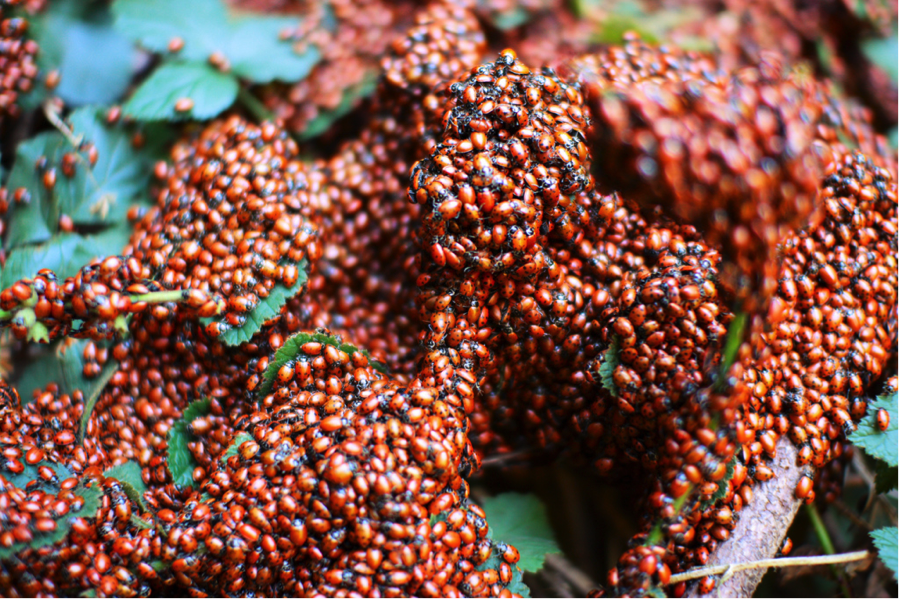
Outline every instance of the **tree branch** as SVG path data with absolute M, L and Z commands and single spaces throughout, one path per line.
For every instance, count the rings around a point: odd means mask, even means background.
M 774 557 L 780 549 L 784 538 L 802 502 L 795 498 L 794 491 L 799 480 L 804 475 L 811 475 L 811 468 L 797 466 L 797 450 L 789 440 L 784 437 L 779 440 L 776 448 L 777 456 L 770 465 L 776 476 L 770 480 L 755 486 L 753 500 L 739 512 L 739 520 L 729 539 L 720 545 L 710 557 L 708 566 L 724 566 L 723 572 L 729 565 L 763 561 Z M 751 597 L 767 568 L 752 568 L 737 571 L 731 576 L 721 580 L 712 592 L 712 596 Z M 697 582 L 688 586 L 686 597 L 701 597 Z

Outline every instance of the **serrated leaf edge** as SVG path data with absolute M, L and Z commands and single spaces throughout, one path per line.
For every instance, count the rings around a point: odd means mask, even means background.
M 271 392 L 279 369 L 286 363 L 293 360 L 301 351 L 303 345 L 310 342 L 315 342 L 330 345 L 346 353 L 351 357 L 356 351 L 360 352 L 369 359 L 369 363 L 376 371 L 386 374 L 386 366 L 372 359 L 367 351 L 350 344 L 342 342 L 338 337 L 319 333 L 300 332 L 290 336 L 275 353 L 264 373 L 256 397 L 263 398 Z

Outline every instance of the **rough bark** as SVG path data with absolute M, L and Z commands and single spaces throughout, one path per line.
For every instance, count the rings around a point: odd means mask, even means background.
M 721 544 L 710 557 L 708 565 L 735 564 L 773 558 L 777 553 L 802 501 L 795 498 L 794 491 L 799 480 L 804 475 L 812 476 L 810 467 L 797 466 L 797 450 L 787 438 L 781 438 L 776 446 L 777 456 L 770 465 L 776 476 L 772 479 L 755 487 L 753 501 L 741 510 L 738 523 L 727 541 Z M 766 571 L 765 569 L 752 569 L 738 572 L 726 580 L 719 581 L 709 597 L 751 597 Z M 698 580 L 688 586 L 686 597 L 705 597 L 698 590 Z

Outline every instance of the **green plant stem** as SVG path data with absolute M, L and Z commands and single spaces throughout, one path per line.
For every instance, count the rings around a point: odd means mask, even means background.
M 132 303 L 137 303 L 141 302 L 154 303 L 177 302 L 184 300 L 184 290 L 176 290 L 149 292 L 145 294 L 135 295 L 130 297 Z
M 241 86 L 238 91 L 238 102 L 245 108 L 259 121 L 270 121 L 275 119 L 274 115 L 247 89 Z
M 737 308 L 733 310 L 735 315 L 728 328 L 721 354 L 720 368 L 717 380 L 714 385 L 716 390 L 720 391 L 724 389 L 727 373 L 736 359 L 740 346 L 742 345 L 747 317 L 746 313 Z
M 828 531 L 817 509 L 814 504 L 807 504 L 806 510 L 809 516 L 818 539 L 826 554 L 833 556 L 836 555 L 836 550 Z M 831 566 L 831 569 L 836 578 L 840 581 L 841 589 L 845 597 L 852 597 L 851 590 L 844 576 L 839 572 L 835 566 Z
M 650 546 L 655 545 L 662 540 L 662 523 L 656 523 L 646 539 L 645 546 Z M 673 505 L 676 515 L 680 513 L 683 507 L 692 494 L 694 487 L 691 485 L 687 491 L 680 497 L 676 498 Z
M 806 510 L 812 522 L 816 534 L 825 552 L 829 555 L 833 555 L 836 553 L 835 548 L 823 521 L 815 506 L 812 504 L 806 505 Z

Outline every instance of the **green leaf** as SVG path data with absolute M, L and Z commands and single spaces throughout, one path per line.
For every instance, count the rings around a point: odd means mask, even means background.
M 512 578 L 506 588 L 512 593 L 517 594 L 523 597 L 527 598 L 531 597 L 529 588 L 523 581 L 523 570 L 517 566 L 513 568 Z M 479 571 L 498 570 L 503 561 L 501 556 L 498 552 L 494 550 L 489 558 L 476 569 Z M 438 520 L 446 521 L 445 514 L 438 517 L 431 515 L 431 522 L 432 526 Z
M 890 569 L 893 573 L 895 579 L 899 571 L 899 550 L 897 550 L 897 543 L 899 543 L 899 529 L 894 526 L 890 527 L 885 527 L 871 532 L 870 534 L 881 559 Z
M 70 137 L 56 131 L 43 133 L 18 145 L 15 162 L 7 186 L 12 191 L 25 187 L 31 200 L 24 206 L 13 205 L 5 244 L 8 250 L 22 245 L 46 242 L 57 232 L 60 215 L 68 215 L 78 226 L 127 227 L 125 216 L 129 207 L 146 197 L 146 190 L 152 170 L 148 159 L 142 156 L 132 147 L 130 135 L 123 127 L 111 127 L 106 124 L 103 108 L 87 107 L 73 112 L 69 119 Z M 44 168 L 56 170 L 56 183 L 50 191 L 43 184 L 43 172 L 36 167 L 39 161 L 47 163 Z M 65 155 L 74 159 L 74 174 L 70 177 L 64 174 L 62 164 Z M 91 166 L 87 146 L 88 141 L 96 150 L 96 162 Z
M 646 591 L 646 597 L 656 598 L 663 599 L 668 597 L 663 588 L 653 585 Z
M 305 78 L 321 57 L 319 50 L 310 44 L 301 54 L 297 53 L 291 41 L 281 39 L 281 32 L 297 29 L 299 22 L 296 17 L 245 15 L 229 17 L 221 0 L 153 0 L 116 0 L 113 6 L 117 29 L 149 50 L 166 54 L 171 39 L 180 38 L 184 41 L 183 48 L 174 56 L 181 60 L 205 63 L 213 53 L 220 52 L 227 60 L 235 74 L 256 83 L 266 83 L 276 79 L 291 83 Z
M 187 447 L 188 443 L 196 440 L 195 436 L 189 431 L 188 426 L 194 419 L 210 413 L 210 401 L 206 398 L 192 402 L 184 411 L 182 417 L 173 424 L 167 435 L 168 447 L 167 463 L 174 483 L 182 487 L 194 486 L 193 475 L 193 469 L 198 465 Z
M 140 506 L 143 511 L 148 511 L 143 496 L 147 491 L 147 487 L 142 478 L 142 470 L 139 464 L 133 461 L 129 461 L 125 463 L 111 468 L 104 472 L 104 476 L 108 478 L 113 478 L 119 481 L 126 495 L 134 502 Z
M 513 571 L 512 579 L 507 587 L 511 593 L 519 595 L 524 598 L 531 598 L 529 587 L 525 583 L 523 579 L 523 571 L 519 568 L 516 567 Z
M 84 503 L 79 510 L 73 510 L 61 517 L 55 519 L 56 527 L 54 531 L 46 533 L 32 531 L 33 537 L 29 542 L 18 542 L 8 547 L 0 547 L 0 559 L 7 559 L 29 548 L 37 549 L 55 544 L 64 538 L 71 528 L 72 520 L 77 517 L 92 518 L 98 510 L 103 492 L 101 485 L 96 484 L 89 488 L 79 484 L 72 492 L 84 499 Z M 49 492 L 60 492 L 59 482 L 72 477 L 72 473 L 62 465 L 48 461 L 33 465 L 27 465 L 22 473 L 10 476 L 4 475 L 10 483 L 23 490 L 29 482 L 36 480 L 42 481 L 38 485 Z M 49 466 L 55 473 L 58 480 L 54 482 L 44 481 L 38 473 L 38 466 Z M 1 523 L 0 527 L 5 528 Z
M 188 60 L 206 60 L 223 40 L 216 39 L 222 35 L 227 27 L 225 11 L 220 2 L 216 0 L 192 0 L 185 2 L 177 0 L 116 0 L 112 7 L 115 18 L 115 26 L 120 32 L 149 50 L 160 53 L 167 53 L 169 42 L 175 38 L 181 38 L 185 44 L 176 56 Z
M 856 445 L 863 448 L 868 455 L 884 461 L 891 466 L 899 466 L 899 410 L 897 406 L 899 402 L 899 394 L 881 396 L 869 405 L 867 415 L 859 422 L 857 430 L 849 436 L 849 440 Z M 886 409 L 890 417 L 890 422 L 885 432 L 881 431 L 877 424 L 877 413 L 879 409 Z
M 735 470 L 735 466 L 737 459 L 736 454 L 727 464 L 725 476 L 717 482 L 718 487 L 716 491 L 709 500 L 702 502 L 700 509 L 705 510 L 712 506 L 719 500 L 725 497 L 727 494 L 729 486 L 729 481 L 733 478 Z
M 875 460 L 874 466 L 875 474 L 875 487 L 877 493 L 887 493 L 892 490 L 897 488 L 897 482 L 899 482 L 899 467 L 889 465 L 885 462 L 881 460 Z
M 556 542 L 548 521 L 545 507 L 536 496 L 528 494 L 506 493 L 484 500 L 483 506 L 494 539 L 500 540 L 517 548 L 520 554 L 519 568 L 526 571 L 535 572 L 541 569 L 547 553 L 561 553 L 560 549 Z
M 899 79 L 899 38 L 895 34 L 889 38 L 873 39 L 866 40 L 861 43 L 862 49 L 869 60 L 884 70 L 889 76 L 895 85 Z
M 36 464 L 25 464 L 24 470 L 17 474 L 12 474 L 8 472 L 2 472 L 9 483 L 20 489 L 25 489 L 26 486 L 33 481 L 39 481 L 38 488 L 46 488 L 55 487 L 50 482 L 43 479 L 40 475 L 38 469 L 41 466 L 48 466 L 56 475 L 59 482 L 67 479 L 73 477 L 73 473 L 62 464 L 45 460 Z
M 630 31 L 636 31 L 642 39 L 648 43 L 656 44 L 667 42 L 671 31 L 677 29 L 683 30 L 686 24 L 699 21 L 706 18 L 706 13 L 699 7 L 686 5 L 671 9 L 648 9 L 643 2 L 624 0 L 612 3 L 590 2 L 582 2 L 581 12 L 597 9 L 604 13 L 593 41 L 604 44 L 617 45 L 623 42 L 624 34 Z M 697 50 L 709 51 L 714 48 L 707 39 L 696 36 L 680 36 L 677 41 L 678 45 Z M 588 8 L 585 4 L 593 4 Z
M 75 275 L 84 266 L 94 259 L 119 254 L 128 242 L 132 229 L 127 222 L 109 229 L 98 235 L 83 236 L 73 233 L 63 233 L 54 236 L 47 241 L 39 244 L 16 247 L 8 255 L 6 264 L 0 270 L 0 289 L 5 289 L 23 278 L 33 278 L 41 268 L 49 268 L 55 272 L 59 280 Z
M 69 120 L 74 135 L 94 144 L 97 149 L 97 160 L 90 170 L 90 176 L 85 179 L 83 188 L 74 190 L 71 197 L 64 197 L 64 208 L 71 204 L 74 208 L 65 211 L 77 222 L 97 222 L 97 213 L 105 201 L 110 207 L 109 215 L 100 220 L 117 222 L 124 219 L 132 200 L 144 194 L 150 177 L 147 167 L 151 162 L 140 156 L 132 145 L 131 135 L 123 127 L 111 128 L 106 124 L 105 109 L 89 107 L 77 110 L 70 115 Z M 84 172 L 83 168 L 75 172 Z
M 253 440 L 253 437 L 247 433 L 240 433 L 235 436 L 233 441 L 226 451 L 221 457 L 221 462 L 227 462 L 228 458 L 239 453 L 239 448 L 244 442 Z
M 599 373 L 602 387 L 605 389 L 614 397 L 618 397 L 618 389 L 613 378 L 613 373 L 619 362 L 619 339 L 617 335 L 613 335 L 612 340 L 610 345 L 604 354 L 599 369 Z
M 247 313 L 245 323 L 239 327 L 227 328 L 220 336 L 221 341 L 230 346 L 236 346 L 248 341 L 261 329 L 265 322 L 277 316 L 284 305 L 295 295 L 300 291 L 307 280 L 307 262 L 305 258 L 297 264 L 299 273 L 297 280 L 293 287 L 288 288 L 278 282 L 273 288 L 268 297 L 261 299 L 251 312 Z M 205 325 L 215 322 L 224 323 L 224 316 L 201 318 L 201 322 Z
M 314 138 L 326 132 L 334 122 L 347 114 L 363 99 L 371 95 L 377 87 L 377 78 L 375 73 L 368 73 L 359 84 L 345 90 L 338 106 L 331 110 L 322 112 L 309 122 L 299 137 L 304 141 Z
M 894 150 L 899 149 L 899 130 L 894 128 L 889 132 L 887 136 L 890 147 L 894 149 Z
M 128 520 L 135 526 L 141 529 L 151 529 L 154 527 L 152 523 L 141 519 L 138 515 L 132 514 Z
M 516 28 L 525 24 L 534 16 L 521 6 L 514 6 L 506 10 L 490 13 L 488 17 L 493 26 L 502 31 L 507 31 Z
M 89 340 L 75 340 L 70 338 L 59 341 L 51 351 L 45 353 L 39 358 L 30 362 L 17 381 L 16 385 L 24 405 L 31 402 L 34 389 L 44 389 L 51 381 L 58 384 L 60 393 L 70 394 L 79 389 L 83 392 L 85 401 L 84 414 L 88 416 L 104 387 L 118 367 L 118 362 L 110 357 L 98 377 L 91 379 L 83 378 L 83 351 Z M 100 342 L 99 347 L 104 346 Z
M 68 105 L 109 104 L 119 98 L 128 86 L 137 57 L 136 50 L 128 39 L 113 28 L 112 16 L 107 3 L 75 0 L 54 0 L 46 9 L 29 18 L 29 34 L 41 47 L 35 62 L 43 76 L 54 70 L 59 70 L 60 84 L 51 91 L 45 87 L 43 77 L 39 78 L 33 91 L 23 98 L 23 105 L 34 109 L 49 95 L 60 96 Z
M 58 229 L 58 212 L 54 213 L 50 195 L 44 186 L 36 170 L 36 165 L 41 157 L 55 155 L 64 143 L 64 138 L 56 132 L 44 132 L 20 143 L 16 150 L 16 158 L 7 183 L 10 194 L 21 188 L 27 189 L 28 201 L 22 205 L 12 202 L 10 206 L 10 212 L 5 243 L 7 249 L 22 244 L 42 242 L 49 239 Z
M 310 45 L 300 55 L 295 51 L 290 42 L 281 41 L 279 37 L 281 32 L 296 29 L 299 24 L 297 18 L 261 17 L 245 17 L 234 22 L 227 41 L 231 42 L 229 48 L 223 52 L 230 59 L 233 71 L 243 78 L 256 83 L 267 83 L 277 79 L 286 82 L 294 82 L 305 79 L 322 57 L 317 47 Z
M 277 351 L 263 374 L 262 381 L 256 396 L 263 398 L 271 392 L 279 370 L 284 364 L 294 361 L 302 352 L 302 345 L 311 342 L 316 342 L 333 346 L 351 356 L 357 351 L 361 351 L 369 360 L 369 364 L 379 372 L 386 373 L 386 368 L 378 362 L 372 359 L 366 350 L 361 350 L 350 344 L 343 343 L 339 338 L 318 333 L 306 333 L 302 332 L 289 337 Z
M 525 598 L 530 598 L 531 596 L 529 587 L 525 583 L 523 579 L 523 570 L 519 567 L 513 565 L 512 572 L 512 577 L 506 587 L 511 593 L 519 595 Z M 498 570 L 503 562 L 501 554 L 494 549 L 489 558 L 482 564 L 476 568 L 479 571 Z
M 233 75 L 220 72 L 208 64 L 197 62 L 186 63 L 165 63 L 153 72 L 138 88 L 122 108 L 125 115 L 143 121 L 196 119 L 202 120 L 214 117 L 232 105 L 236 99 L 239 85 L 237 79 Z M 190 110 L 180 112 L 175 110 L 176 103 L 182 98 L 189 98 L 194 103 Z
M 5 289 L 22 278 L 33 278 L 41 268 L 48 268 L 54 271 L 60 280 L 73 276 L 92 259 L 99 256 L 90 251 L 94 248 L 79 235 L 71 233 L 65 233 L 54 237 L 43 243 L 18 247 L 10 252 L 6 264 L 0 272 L 0 288 Z

